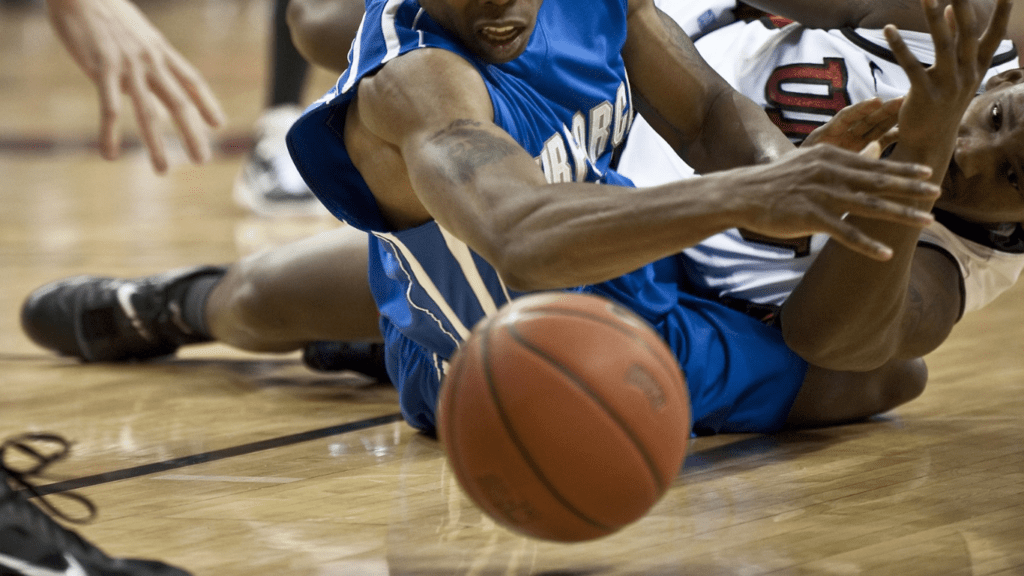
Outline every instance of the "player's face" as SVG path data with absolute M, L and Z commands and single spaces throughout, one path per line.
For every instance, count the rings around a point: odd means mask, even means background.
M 537 14 L 543 0 L 420 0 L 421 6 L 440 24 L 459 37 L 463 44 L 487 62 L 494 64 L 505 63 L 515 59 L 525 50 L 536 23 Z
M 974 99 L 963 117 L 952 161 L 943 184 L 943 194 L 936 206 L 977 222 L 1024 222 L 1024 82 L 1024 77 L 1017 70 L 1010 80 L 987 84 L 990 88 Z

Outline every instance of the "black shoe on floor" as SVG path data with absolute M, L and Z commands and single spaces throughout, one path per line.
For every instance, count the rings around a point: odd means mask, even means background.
M 351 370 L 371 377 L 383 383 L 391 382 L 385 367 L 383 344 L 377 343 L 330 341 L 319 341 L 307 345 L 303 352 L 303 361 L 309 367 L 318 371 L 336 371 Z
M 48 465 L 67 456 L 68 442 L 61 437 L 47 434 L 27 434 L 0 443 L 0 576 L 190 576 L 187 572 L 160 562 L 149 560 L 112 558 L 74 532 L 62 526 L 41 509 L 40 505 L 48 511 L 65 520 L 78 522 L 87 521 L 95 515 L 94 505 L 83 497 L 72 493 L 62 494 L 87 508 L 88 514 L 84 520 L 73 520 L 57 510 L 41 496 L 29 481 L 29 477 L 39 475 Z M 17 451 L 36 461 L 35 465 L 25 469 L 15 469 L 7 466 L 3 459 L 7 450 Z M 36 496 L 41 505 L 31 502 L 30 496 Z M 56 447 L 56 450 L 43 450 L 44 446 Z
M 185 323 L 182 316 L 184 294 L 191 282 L 200 277 L 210 275 L 224 275 L 224 267 L 205 266 L 182 269 L 138 279 L 122 279 L 87 276 L 80 276 L 53 282 L 37 289 L 24 302 L 21 313 L 22 326 L 27 336 L 37 344 L 63 355 L 77 357 L 89 362 L 119 361 L 160 357 L 174 353 L 180 345 L 208 341 L 207 337 L 198 334 Z

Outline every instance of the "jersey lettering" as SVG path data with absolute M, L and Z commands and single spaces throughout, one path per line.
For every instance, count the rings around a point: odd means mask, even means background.
M 587 173 L 587 152 L 585 147 L 586 137 L 586 128 L 584 116 L 581 112 L 577 112 L 574 116 L 570 135 L 566 136 L 569 144 L 569 149 L 572 155 L 576 170 L 575 173 L 575 181 L 580 182 L 585 180 Z
M 569 159 L 566 147 L 565 142 L 561 136 L 557 134 L 546 140 L 541 157 L 543 169 L 546 179 L 550 183 L 563 183 L 572 181 L 572 169 L 569 164 Z
M 822 65 L 803 63 L 777 67 L 772 73 L 765 86 L 766 111 L 770 119 L 789 137 L 801 140 L 825 121 L 797 117 L 793 114 L 832 116 L 852 102 L 848 92 L 848 72 L 843 58 L 824 58 Z
M 550 183 L 575 181 L 580 182 L 586 180 L 589 170 L 594 169 L 601 176 L 595 163 L 610 147 L 614 150 L 624 143 L 632 120 L 628 90 L 622 82 L 617 89 L 614 106 L 610 101 L 600 102 L 585 114 L 581 111 L 573 115 L 571 127 L 563 126 L 562 132 L 553 135 L 545 142 L 540 154 L 534 159 L 542 169 L 546 179 Z
M 618 148 L 623 142 L 629 127 L 630 119 L 627 114 L 628 98 L 625 85 L 620 83 L 617 92 L 615 106 L 613 142 L 613 148 Z
M 605 148 L 610 140 L 610 133 L 613 121 L 613 107 L 609 102 L 605 101 L 591 109 L 590 114 L 590 137 L 588 150 L 591 158 L 598 158 L 600 154 Z

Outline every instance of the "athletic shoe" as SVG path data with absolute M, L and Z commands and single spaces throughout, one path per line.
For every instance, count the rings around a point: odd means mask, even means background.
M 285 138 L 288 130 L 301 114 L 302 109 L 296 106 L 285 105 L 272 108 L 265 112 L 256 125 L 255 143 L 234 182 L 233 196 L 237 204 L 263 216 L 302 216 L 329 215 L 326 210 L 305 183 L 295 167 L 286 146 Z
M 74 532 L 62 526 L 29 499 L 35 497 L 43 508 L 65 521 L 84 522 L 92 519 L 96 512 L 95 506 L 85 498 L 72 492 L 61 495 L 83 505 L 89 514 L 83 519 L 73 519 L 58 510 L 42 496 L 28 479 L 41 474 L 50 464 L 67 456 L 68 442 L 59 436 L 47 434 L 27 434 L 0 443 L 0 576 L 190 576 L 187 572 L 160 562 L 149 560 L 112 558 Z M 24 456 L 35 460 L 35 465 L 25 469 L 15 469 L 6 465 L 3 458 L 6 450 L 18 451 Z M 55 450 L 44 450 L 45 445 L 56 446 Z
M 337 371 L 350 370 L 369 376 L 381 382 L 391 382 L 386 370 L 384 358 L 384 344 L 374 343 L 331 341 L 319 341 L 307 345 L 303 352 L 303 361 L 309 367 L 318 371 Z
M 87 276 L 79 276 L 50 283 L 34 291 L 24 302 L 21 313 L 22 327 L 28 337 L 40 346 L 64 355 L 77 357 L 88 362 L 105 362 L 148 359 L 173 354 L 180 345 L 210 341 L 208 337 L 198 334 L 187 325 L 182 315 L 186 290 L 193 280 L 205 275 L 223 275 L 225 267 L 203 266 L 180 269 L 158 275 L 137 279 L 122 279 Z

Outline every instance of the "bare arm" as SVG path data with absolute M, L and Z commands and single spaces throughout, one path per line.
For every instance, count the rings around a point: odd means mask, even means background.
M 839 370 L 869 370 L 882 365 L 891 359 L 912 357 L 932 350 L 948 335 L 959 309 L 959 295 L 951 296 L 949 282 L 958 283 L 948 270 L 951 263 L 927 255 L 915 256 L 919 229 L 915 227 L 879 225 L 852 215 L 848 220 L 894 249 L 894 257 L 884 264 L 865 259 L 830 241 L 784 305 L 782 316 L 786 342 L 812 364 Z M 1010 7 L 1008 0 L 1001 0 L 979 42 L 980 27 L 964 0 L 954 0 L 952 9 L 927 8 L 936 47 L 936 64 L 927 69 L 917 62 L 892 28 L 887 29 L 891 47 L 911 80 L 911 89 L 899 114 L 900 140 L 893 155 L 894 159 L 927 163 L 934 168 L 933 181 L 940 182 L 952 154 L 961 117 L 974 94 L 1005 31 Z M 948 24 L 943 12 L 954 11 L 958 36 Z M 917 208 L 930 211 L 932 202 L 914 203 Z M 936 315 L 937 306 L 951 307 Z
M 755 103 L 736 91 L 703 60 L 683 30 L 669 17 L 656 8 L 651 0 L 631 0 L 628 21 L 628 38 L 623 54 L 639 111 L 680 156 L 700 173 L 771 161 L 793 150 L 793 146 Z
M 418 50 L 391 61 L 375 76 L 362 82 L 346 124 L 345 142 L 389 221 L 403 228 L 433 219 L 488 260 L 514 289 L 532 290 L 567 287 L 607 280 L 679 251 L 714 233 L 739 225 L 779 237 L 801 236 L 814 231 L 826 231 L 869 256 L 880 257 L 878 245 L 838 218 L 844 211 L 918 225 L 929 217 L 899 205 L 858 194 L 854 190 L 885 191 L 914 198 L 935 196 L 938 189 L 921 184 L 922 171 L 917 166 L 874 160 L 828 146 L 793 152 L 783 161 L 642 190 L 586 183 L 548 184 L 534 159 L 494 122 L 489 96 L 476 70 L 462 59 L 444 50 Z M 384 149 L 395 150 L 404 174 L 372 169 Z

